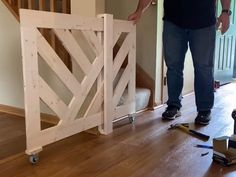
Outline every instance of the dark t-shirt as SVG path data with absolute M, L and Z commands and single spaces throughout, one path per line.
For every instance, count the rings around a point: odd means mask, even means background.
M 170 21 L 179 26 L 184 28 L 191 29 L 195 29 L 207 27 L 214 25 L 216 23 L 215 10 L 215 0 L 164 0 L 164 20 Z

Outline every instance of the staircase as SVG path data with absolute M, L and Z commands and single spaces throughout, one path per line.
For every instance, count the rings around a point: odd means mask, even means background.
M 155 105 L 154 104 L 154 85 L 155 83 L 141 67 L 136 62 L 136 90 L 135 94 L 136 106 L 136 110 L 137 112 L 146 110 L 147 109 L 153 109 Z M 119 105 L 121 105 L 126 102 L 125 101 L 127 98 L 127 88 L 120 99 Z M 120 46 L 119 45 L 115 45 L 113 49 L 113 53 L 114 57 L 116 56 L 120 48 Z M 116 79 L 114 81 L 114 88 L 123 72 L 123 70 L 121 69 L 117 75 Z M 128 62 L 126 58 L 122 66 L 123 69 L 124 68 Z
M 20 8 L 36 10 L 47 11 L 61 13 L 70 13 L 70 0 L 2 0 L 4 3 L 16 18 L 19 22 L 19 10 Z M 136 89 L 136 109 L 137 111 L 144 110 L 148 107 L 152 107 L 154 106 L 153 101 L 153 94 L 154 90 L 152 86 L 152 84 L 147 84 L 148 80 L 152 80 L 150 78 L 146 79 L 147 78 L 144 72 L 141 68 L 142 67 L 137 67 L 137 71 L 136 85 L 138 86 Z M 54 49 L 58 55 L 69 69 L 72 70 L 72 65 L 71 61 L 70 56 L 60 41 L 51 29 L 39 29 L 41 33 L 46 39 L 49 43 Z M 119 103 L 119 104 L 123 104 L 125 101 L 127 96 L 125 91 L 124 93 Z M 116 54 L 116 50 L 114 47 L 114 51 Z
M 61 13 L 70 13 L 70 0 L 1 0 L 12 13 L 16 18 L 19 22 L 19 10 L 20 8 L 29 9 L 35 10 L 46 11 Z M 54 49 L 61 59 L 70 70 L 72 70 L 72 66 L 70 58 L 70 56 L 60 41 L 56 36 L 51 29 L 40 29 L 41 34 L 46 38 L 49 43 Z
M 44 11 L 48 11 L 60 13 L 70 13 L 70 0 L 2 0 L 3 2 L 13 14 L 19 21 L 19 10 L 20 8 L 36 10 Z

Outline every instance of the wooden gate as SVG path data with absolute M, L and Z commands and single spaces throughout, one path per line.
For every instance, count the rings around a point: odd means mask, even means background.
M 108 134 L 112 132 L 112 122 L 119 117 L 135 113 L 135 72 L 136 28 L 131 22 L 114 20 L 112 15 L 105 14 L 95 18 L 80 17 L 73 15 L 27 10 L 20 9 L 20 13 L 23 66 L 25 101 L 26 131 L 27 146 L 26 153 L 29 155 L 33 155 L 41 151 L 43 146 L 57 141 L 82 131 L 98 126 L 101 133 Z M 44 28 L 52 29 L 70 55 L 73 61 L 72 63 L 79 67 L 83 76 L 79 80 L 75 75 L 75 69 L 71 72 L 60 59 L 52 47 L 42 35 L 38 29 Z M 42 102 L 53 111 L 59 120 L 57 125 L 47 128 L 42 129 L 40 121 L 40 102 Z M 61 84 L 63 89 L 70 94 L 65 101 L 50 81 L 50 75 L 45 74 L 41 68 L 40 63 L 44 63 L 49 69 Z M 90 50 L 94 58 L 88 57 L 80 43 L 73 33 L 79 30 L 87 44 L 86 50 Z M 122 43 L 119 51 L 115 57 L 113 57 L 113 48 L 117 41 Z M 129 97 L 119 106 L 119 101 L 126 89 Z M 119 81 L 115 85 L 114 81 L 115 79 Z M 83 109 L 82 114 L 78 113 Z M 121 73 L 118 77 L 118 73 Z

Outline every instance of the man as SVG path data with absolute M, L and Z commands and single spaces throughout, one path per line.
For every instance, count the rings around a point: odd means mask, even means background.
M 189 46 L 192 55 L 194 67 L 194 84 L 196 104 L 198 113 L 194 123 L 204 125 L 209 124 L 211 111 L 214 103 L 214 80 L 213 75 L 214 53 L 216 31 L 215 0 L 164 0 L 164 15 L 163 19 L 164 21 L 163 38 L 164 56 L 167 67 L 167 76 L 168 96 L 167 107 L 162 115 L 163 119 L 172 120 L 181 115 L 180 111 L 182 98 L 181 94 L 183 86 L 183 74 L 185 54 Z M 217 21 L 217 23 L 221 24 L 221 30 L 222 34 L 226 32 L 229 27 L 230 15 L 231 14 L 230 7 L 230 0 L 221 0 L 222 12 Z M 148 7 L 152 0 L 139 0 L 138 6 L 135 12 L 127 18 L 137 23 L 141 16 L 143 11 Z

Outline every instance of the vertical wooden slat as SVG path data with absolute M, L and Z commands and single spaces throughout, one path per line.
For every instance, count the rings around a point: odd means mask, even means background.
M 13 3 L 13 0 L 8 0 L 9 5 L 13 5 L 14 1 Z
M 113 64 L 113 15 L 108 14 L 104 14 L 106 15 L 103 15 L 104 19 L 104 130 L 103 134 L 108 134 L 112 132 L 113 129 L 112 122 L 114 116 L 113 97 L 113 70 L 112 72 Z
M 56 37 L 52 29 L 50 32 L 50 42 L 53 49 L 57 48 L 56 47 Z M 50 0 L 50 10 L 51 12 L 55 12 L 56 10 L 56 1 L 54 0 Z
M 40 123 L 40 105 L 39 92 L 38 71 L 38 61 L 37 48 L 36 29 L 32 29 L 24 27 L 21 27 L 21 33 L 22 39 L 21 43 L 22 47 L 23 65 L 24 86 L 25 96 L 25 111 L 26 121 L 25 119 L 26 127 L 26 131 L 27 149 L 41 149 L 41 147 L 36 147 L 30 143 L 31 141 L 32 134 L 36 134 L 41 130 Z
M 50 0 L 50 10 L 51 12 L 55 12 L 56 10 L 56 1 L 54 0 Z
M 67 2 L 67 0 L 62 0 L 62 13 L 68 13 Z
M 42 11 L 46 10 L 46 5 L 45 0 L 39 0 L 39 10 Z
M 16 12 L 18 16 L 19 19 L 19 9 L 23 7 L 22 5 L 22 1 L 21 0 L 17 0 L 17 8 Z
M 22 4 L 21 0 L 18 0 L 17 2 L 18 8 L 19 10 L 22 6 Z
M 28 9 L 34 9 L 34 0 L 28 0 Z
M 129 111 L 130 113 L 135 114 L 136 110 L 135 109 L 135 100 L 136 82 L 136 28 L 134 28 L 132 32 L 131 30 L 131 37 L 132 35 L 131 41 L 132 39 L 132 45 L 128 55 L 128 65 L 131 65 L 130 80 L 128 86 L 128 97 L 129 103 L 133 103 Z
M 39 5 L 38 3 L 39 7 L 40 12 L 41 11 L 45 11 L 46 9 L 46 5 L 45 0 L 39 0 Z M 44 29 L 40 29 L 40 33 L 41 32 L 44 37 L 45 35 L 45 30 Z
M 99 90 L 99 89 L 103 84 L 103 89 L 104 91 L 104 87 L 103 76 L 104 70 L 102 70 L 102 71 L 99 75 L 97 79 L 97 90 Z M 101 45 L 103 44 L 102 33 L 103 32 L 97 32 L 97 36 Z M 102 105 L 104 98 L 103 100 L 104 96 L 104 92 L 103 95 L 99 95 L 100 97 L 99 96 L 99 101 L 101 104 Z M 98 126 L 98 130 L 102 133 L 104 128 L 102 126 Z M 103 109 L 101 106 L 100 110 L 101 109 L 100 111 L 104 110 Z

